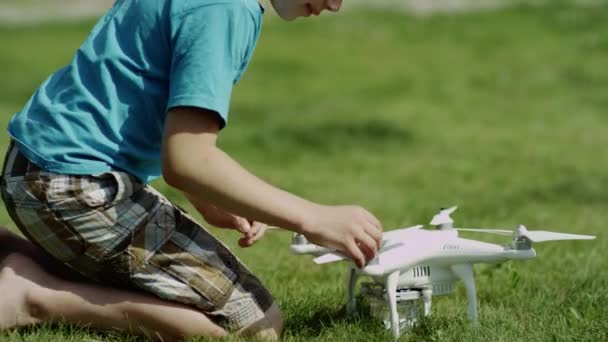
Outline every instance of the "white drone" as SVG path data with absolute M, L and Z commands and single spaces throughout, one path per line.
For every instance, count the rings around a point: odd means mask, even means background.
M 529 231 L 522 224 L 513 231 L 492 229 L 454 228 L 450 215 L 458 208 L 452 207 L 440 211 L 430 222 L 437 230 L 424 230 L 422 225 L 385 232 L 383 236 L 383 243 L 376 257 L 360 270 L 351 262 L 349 274 L 346 311 L 350 314 L 356 310 L 355 287 L 358 277 L 362 275 L 369 277 L 374 281 L 362 284 L 361 295 L 388 302 L 388 314 L 383 318 L 386 326 L 396 337 L 400 337 L 400 330 L 410 328 L 420 319 L 416 300 L 423 299 L 423 316 L 429 316 L 431 312 L 431 299 L 433 295 L 444 295 L 453 292 L 458 280 L 463 280 L 468 300 L 467 314 L 474 325 L 478 322 L 476 290 L 473 274 L 473 265 L 477 263 L 498 263 L 514 259 L 529 259 L 536 256 L 536 252 L 531 246 L 532 242 L 540 242 L 562 240 L 593 240 L 595 236 L 560 233 L 544 231 Z M 295 234 L 290 249 L 297 254 L 311 254 L 318 257 L 313 261 L 320 264 L 349 259 L 345 255 L 330 249 L 309 243 L 303 235 Z M 504 246 L 458 237 L 458 231 L 471 231 L 513 236 L 512 244 Z

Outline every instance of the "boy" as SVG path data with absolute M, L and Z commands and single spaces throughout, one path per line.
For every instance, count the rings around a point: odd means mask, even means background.
M 266 223 L 304 234 L 311 242 L 341 250 L 361 266 L 375 255 L 381 241 L 381 225 L 371 213 L 357 206 L 324 206 L 306 200 L 276 188 L 254 177 L 215 145 L 218 132 L 227 124 L 228 105 L 232 86 L 240 78 L 251 57 L 260 31 L 262 10 L 256 0 L 119 0 L 98 22 L 69 65 L 49 77 L 8 125 L 12 139 L 3 168 L 2 195 L 9 214 L 26 237 L 55 259 L 94 282 L 85 284 L 59 277 L 19 254 L 5 258 L 1 285 L 20 292 L 10 304 L 22 315 L 12 322 L 0 313 L 0 328 L 58 319 L 103 328 L 115 327 L 139 333 L 155 333 L 167 340 L 192 335 L 223 336 L 231 332 L 271 339 L 279 337 L 283 326 L 280 312 L 267 290 L 222 243 L 146 183 L 162 175 L 168 184 L 182 191 L 209 224 L 243 232 L 239 245 L 249 247 L 262 236 Z M 341 0 L 273 0 L 272 6 L 286 20 L 340 9 Z

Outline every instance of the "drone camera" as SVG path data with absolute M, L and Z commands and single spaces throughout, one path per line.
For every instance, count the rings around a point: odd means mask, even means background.
M 416 323 L 420 320 L 420 310 L 418 300 L 423 298 L 424 289 L 398 289 L 396 294 L 398 317 L 399 315 L 399 324 L 400 330 L 407 331 L 414 327 Z M 371 316 L 381 321 L 386 329 L 390 329 L 391 325 L 390 316 L 390 310 L 386 302 L 387 295 L 384 286 L 370 282 L 365 282 L 361 284 L 361 294 L 370 310 Z

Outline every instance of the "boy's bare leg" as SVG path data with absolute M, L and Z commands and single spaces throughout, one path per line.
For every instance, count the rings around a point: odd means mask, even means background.
M 176 340 L 188 336 L 204 336 L 219 337 L 227 335 L 226 331 L 214 323 L 203 313 L 182 305 L 164 301 L 144 294 L 102 287 L 93 284 L 77 283 L 59 279 L 47 273 L 25 256 L 17 254 L 11 254 L 0 265 L 0 293 L 11 293 L 11 296 L 3 296 L 0 300 L 0 328 L 8 328 L 33 324 L 39 322 L 62 322 L 107 330 L 120 330 L 135 334 L 166 340 Z
M 1 228 L 0 229 L 0 246 L 6 252 L 6 246 L 14 246 L 20 243 L 22 247 L 13 253 L 0 257 L 0 293 L 10 293 L 11 296 L 0 296 L 0 329 L 4 329 L 44 322 L 62 322 L 89 326 L 100 329 L 115 329 L 165 340 L 174 340 L 189 336 L 201 336 L 220 337 L 228 335 L 226 331 L 214 323 L 204 314 L 192 308 L 180 304 L 169 302 L 141 293 L 108 288 L 93 284 L 63 279 L 49 273 L 59 271 L 48 265 L 45 270 L 34 260 L 40 260 L 40 254 L 32 244 Z M 266 319 L 261 323 L 265 326 L 252 329 L 255 336 L 265 340 L 276 340 L 281 333 L 282 323 L 280 312 L 275 305 L 268 310 Z

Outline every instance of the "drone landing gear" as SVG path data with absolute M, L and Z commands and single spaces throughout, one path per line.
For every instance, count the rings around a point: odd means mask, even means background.
M 399 337 L 400 333 L 399 320 L 399 316 L 397 308 L 397 286 L 399 278 L 399 272 L 397 271 L 390 274 L 387 278 L 385 287 L 390 311 L 391 324 L 391 328 L 395 337 Z
M 467 314 L 473 325 L 476 326 L 478 322 L 478 313 L 477 309 L 476 288 L 473 273 L 473 264 L 461 264 L 459 265 L 452 265 L 451 268 L 454 273 L 463 281 L 466 291 L 468 301 Z
M 347 289 L 347 293 L 346 312 L 348 315 L 352 315 L 356 311 L 356 307 L 355 288 L 358 277 L 358 275 L 355 268 L 351 266 L 349 272 L 349 277 Z

